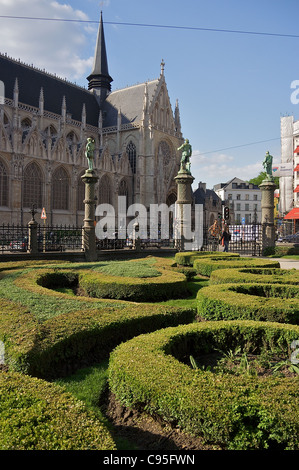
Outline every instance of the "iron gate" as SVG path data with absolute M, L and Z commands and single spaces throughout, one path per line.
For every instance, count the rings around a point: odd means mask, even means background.
M 229 244 L 229 251 L 239 253 L 243 255 L 254 256 L 261 256 L 262 252 L 262 224 L 253 224 L 251 225 L 232 225 L 228 226 L 231 237 Z M 209 227 L 204 227 L 203 234 L 203 251 L 223 251 L 223 247 L 221 243 L 221 233 L 220 229 L 217 233 L 212 234 Z

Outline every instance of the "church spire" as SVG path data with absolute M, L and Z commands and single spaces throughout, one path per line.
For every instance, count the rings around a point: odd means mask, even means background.
M 108 69 L 108 65 L 104 33 L 103 25 L 102 12 L 101 13 L 100 22 L 98 31 L 97 42 L 95 52 L 93 67 L 91 74 L 87 78 L 89 84 L 88 89 L 94 91 L 99 99 L 100 106 L 111 90 L 111 83 L 113 80 L 109 74 Z

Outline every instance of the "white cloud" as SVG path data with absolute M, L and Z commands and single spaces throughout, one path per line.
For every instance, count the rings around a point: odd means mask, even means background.
M 95 33 L 95 28 L 81 23 L 71 22 L 35 20 L 9 19 L 1 18 L 0 23 L 0 36 L 1 52 L 21 61 L 38 67 L 62 77 L 66 77 L 71 80 L 76 80 L 89 73 L 93 62 L 93 57 L 85 58 L 83 50 L 88 44 L 88 33 Z M 37 0 L 0 0 L 1 15 L 69 19 L 88 20 L 88 16 L 82 11 L 74 8 L 70 5 L 61 3 L 57 1 Z
M 199 181 L 206 182 L 208 188 L 212 188 L 215 184 L 224 183 L 236 177 L 246 181 L 257 176 L 263 169 L 261 161 L 255 162 L 248 164 L 240 165 L 240 161 L 236 162 L 233 156 L 222 153 L 201 154 L 198 150 L 192 152 L 191 163 L 191 171 L 194 178 L 195 178 L 193 186 L 196 190 Z

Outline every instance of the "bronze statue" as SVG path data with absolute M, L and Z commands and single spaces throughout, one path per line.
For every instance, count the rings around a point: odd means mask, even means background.
M 85 155 L 88 161 L 88 170 L 92 171 L 93 169 L 94 152 L 95 148 L 95 141 L 93 138 L 89 137 L 88 139 L 87 137 L 87 142 L 86 146 Z
M 269 150 L 268 152 L 267 150 L 265 158 L 263 162 L 263 165 L 266 173 L 266 177 L 267 179 L 271 179 L 273 178 L 272 173 L 272 167 L 273 157 L 269 154 Z
M 185 139 L 185 142 L 176 150 L 182 150 L 181 165 L 180 170 L 187 170 L 189 173 L 190 171 L 190 164 L 191 166 L 190 160 L 192 153 L 192 147 L 190 144 L 188 139 Z

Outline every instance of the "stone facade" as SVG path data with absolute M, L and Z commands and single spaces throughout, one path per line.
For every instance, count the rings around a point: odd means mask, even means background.
M 119 195 L 127 196 L 127 204 L 141 203 L 148 208 L 151 203 L 167 203 L 171 205 L 176 199 L 177 188 L 174 179 L 179 169 L 180 155 L 177 149 L 183 142 L 178 104 L 176 103 L 174 113 L 171 106 L 164 73 L 164 62 L 161 63 L 160 75 L 157 79 L 116 91 L 111 91 L 106 57 L 106 70 L 100 70 L 97 64 L 104 63 L 100 54 L 106 53 L 106 49 L 100 46 L 104 44 L 103 23 L 101 18 L 98 40 L 96 47 L 94 68 L 88 79 L 89 83 L 88 90 L 8 57 L 0 54 L 0 79 L 5 87 L 4 105 L 0 105 L 0 217 L 2 223 L 27 224 L 31 217 L 31 210 L 33 203 L 37 210 L 37 221 L 43 206 L 47 212 L 47 224 L 61 224 L 82 225 L 84 218 L 84 185 L 81 178 L 87 167 L 85 152 L 87 137 L 95 139 L 95 156 L 94 167 L 99 180 L 95 188 L 96 202 L 113 204 L 117 214 L 117 200 Z

